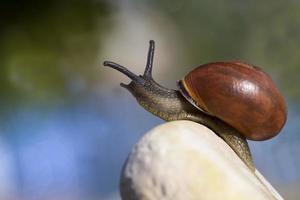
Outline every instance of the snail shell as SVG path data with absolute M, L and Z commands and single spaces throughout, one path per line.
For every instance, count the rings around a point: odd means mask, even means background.
M 217 62 L 202 65 L 193 70 L 184 77 L 179 83 L 179 89 L 184 96 L 188 100 L 202 111 L 210 115 L 218 118 L 235 128 L 248 139 L 253 140 L 265 140 L 277 135 L 285 123 L 287 115 L 287 111 L 285 102 L 271 78 L 258 67 L 239 62 Z

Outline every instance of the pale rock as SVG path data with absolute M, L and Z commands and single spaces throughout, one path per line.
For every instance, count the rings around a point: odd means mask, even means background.
M 120 183 L 121 198 L 125 200 L 216 200 L 220 199 L 225 200 L 250 200 L 283 199 L 276 191 L 263 177 L 257 170 L 254 174 L 247 167 L 227 144 L 213 132 L 205 126 L 189 121 L 172 121 L 156 127 L 147 133 L 135 146 L 129 156 L 123 168 Z

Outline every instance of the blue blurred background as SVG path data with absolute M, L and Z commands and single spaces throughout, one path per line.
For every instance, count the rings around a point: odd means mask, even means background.
M 300 193 L 300 105 L 299 101 L 300 97 L 300 0 L 261 1 L 257 0 L 205 0 L 199 1 L 169 0 L 155 1 L 137 0 L 51 0 L 40 1 L 2 0 L 0 4 L 0 177 L 0 199 L 7 200 L 100 200 L 119 200 L 118 185 L 121 168 L 131 148 L 146 131 L 163 122 L 142 109 L 131 95 L 118 85 L 122 82 L 128 83 L 128 79 L 117 72 L 102 66 L 102 62 L 107 59 L 120 63 L 137 73 L 142 73 L 145 65 L 149 39 L 154 39 L 156 43 L 154 67 L 154 78 L 166 87 L 175 88 L 175 80 L 181 79 L 188 71 L 201 64 L 213 61 L 228 60 L 242 60 L 259 66 L 271 75 L 287 100 L 289 109 L 288 120 L 281 134 L 272 140 L 261 142 L 250 142 L 255 164 L 260 171 L 286 199 L 300 199 Z

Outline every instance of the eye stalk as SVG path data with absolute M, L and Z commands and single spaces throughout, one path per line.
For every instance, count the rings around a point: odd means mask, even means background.
M 144 85 L 145 81 L 144 79 L 139 76 L 138 76 L 123 66 L 113 62 L 109 61 L 105 61 L 103 64 L 103 65 L 114 69 L 122 73 L 128 77 L 133 81 L 142 85 Z
M 139 76 L 135 74 L 129 70 L 125 67 L 119 64 L 109 61 L 104 61 L 103 65 L 114 69 L 122 73 L 128 77 L 133 81 L 143 86 L 145 83 L 146 82 L 145 79 L 151 79 L 152 81 L 152 71 L 154 54 L 155 44 L 153 40 L 150 40 L 149 44 L 149 48 L 148 53 L 147 62 L 145 70 L 143 76 Z M 126 86 L 125 84 L 121 83 L 122 88 L 123 87 Z
M 155 42 L 152 40 L 150 40 L 149 43 L 149 47 L 147 61 L 146 67 L 144 73 L 143 77 L 151 78 L 152 80 L 152 72 L 153 62 L 154 54 L 155 46 Z

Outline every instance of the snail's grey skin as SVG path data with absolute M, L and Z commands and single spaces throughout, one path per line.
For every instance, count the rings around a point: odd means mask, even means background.
M 198 109 L 185 99 L 180 91 L 165 88 L 154 81 L 152 77 L 152 71 L 154 51 L 154 41 L 151 40 L 150 43 L 146 67 L 143 75 L 138 76 L 131 72 L 129 70 L 122 66 L 113 62 L 107 61 L 103 62 L 104 66 L 107 66 L 117 70 L 129 77 L 132 81 L 128 85 L 121 83 L 120 85 L 130 91 L 131 93 L 136 99 L 140 105 L 153 114 L 166 121 L 183 120 L 190 120 L 205 125 L 211 129 L 227 143 L 244 162 L 253 172 L 255 169 L 252 158 L 246 138 L 235 129 L 217 118 L 208 115 Z

